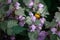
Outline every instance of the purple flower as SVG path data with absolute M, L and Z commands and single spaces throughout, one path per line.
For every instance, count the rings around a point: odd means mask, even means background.
M 29 16 L 33 16 L 33 13 L 31 12 L 29 12 Z
M 28 5 L 30 9 L 34 4 L 34 2 L 32 1 L 30 1 L 29 5 Z
M 19 2 L 16 2 L 14 5 L 16 9 L 19 9 L 20 7 L 19 8 L 20 4 Z
M 58 23 L 59 27 L 60 25 L 60 20 Z
M 8 16 L 12 13 L 12 9 L 9 9 L 7 12 L 6 16 Z
M 40 18 L 40 21 L 43 25 L 45 21 L 45 18 Z
M 41 31 L 43 24 L 39 24 L 38 27 Z
M 38 6 L 39 8 L 43 8 L 45 6 L 43 4 L 39 3 Z
M 48 34 L 47 32 L 43 31 L 42 31 L 39 33 L 38 40 L 44 40 Z
M 32 23 L 33 22 L 37 21 L 36 20 L 36 17 L 35 16 L 31 16 Z
M 56 34 L 57 30 L 56 28 L 51 28 L 51 32 L 54 34 Z
M 7 0 L 7 4 L 10 4 L 12 1 L 13 0 Z
M 20 20 L 18 21 L 22 21 L 25 20 L 25 16 L 24 18 L 21 14 L 18 19 Z
M 11 36 L 10 38 L 11 40 L 15 40 L 15 36 Z
M 37 27 L 33 24 L 30 26 L 28 27 L 32 29 L 29 31 L 34 32 L 36 28 Z
M 60 38 L 60 31 L 58 31 L 57 34 Z

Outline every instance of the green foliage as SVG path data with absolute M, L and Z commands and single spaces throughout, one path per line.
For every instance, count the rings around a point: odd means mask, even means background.
M 24 9 L 20 7 L 19 9 L 15 11 L 15 14 L 18 15 L 26 16 L 24 13 Z
M 53 34 L 50 35 L 50 40 L 57 40 L 57 35 Z
M 60 21 L 60 12 L 56 12 L 55 15 L 56 20 L 59 21 Z
M 13 2 L 18 2 L 18 0 L 13 0 Z
M 7 28 L 7 22 L 5 21 L 1 22 L 0 23 L 0 28 L 5 32 Z
M 30 25 L 32 24 L 31 17 L 27 16 L 26 18 L 26 22 L 29 26 Z
M 14 26 L 18 25 L 16 20 L 8 20 L 7 23 L 7 28 L 12 28 Z
M 38 32 L 36 31 L 32 32 L 29 32 L 28 35 L 30 39 L 31 40 L 37 40 Z
M 58 38 L 57 36 L 57 40 L 60 40 L 59 36 Z
M 25 29 L 26 31 L 26 29 L 22 27 L 17 25 L 17 26 L 12 27 L 13 33 L 18 34 L 24 31 Z
M 55 27 L 57 24 L 55 19 L 53 19 L 52 22 L 45 21 L 45 25 L 46 27 L 45 28 Z
M 27 7 L 30 2 L 30 0 L 23 0 L 23 2 L 24 2 Z
M 35 23 L 36 25 L 40 24 L 40 20 L 36 20 Z

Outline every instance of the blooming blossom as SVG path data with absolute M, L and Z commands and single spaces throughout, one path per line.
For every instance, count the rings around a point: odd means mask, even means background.
M 33 13 L 31 12 L 29 12 L 29 16 L 33 16 Z
M 25 23 L 26 22 L 23 21 L 19 22 L 19 25 L 23 27 Z
M 36 21 L 36 17 L 35 16 L 31 16 L 31 19 L 34 23 Z
M 45 21 L 45 18 L 40 18 L 40 21 L 43 25 Z
M 32 29 L 29 31 L 34 32 L 36 28 L 36 27 L 33 23 L 31 26 L 28 26 Z
M 56 28 L 51 28 L 51 30 L 52 34 L 56 34 L 57 30 Z
M 30 1 L 29 5 L 28 5 L 30 9 L 34 4 L 34 2 L 32 1 Z
M 43 4 L 39 3 L 38 6 L 39 8 L 43 8 L 45 6 Z
M 11 40 L 15 40 L 15 36 L 11 36 L 10 38 Z
M 12 1 L 13 0 L 7 0 L 7 4 L 10 4 Z
M 39 35 L 37 40 L 44 40 L 45 38 L 48 34 L 47 32 L 43 31 L 42 30 L 39 34 Z
M 16 2 L 14 5 L 16 9 L 19 9 L 20 7 L 19 8 L 20 4 L 19 2 Z
M 58 31 L 57 34 L 60 38 L 60 31 Z

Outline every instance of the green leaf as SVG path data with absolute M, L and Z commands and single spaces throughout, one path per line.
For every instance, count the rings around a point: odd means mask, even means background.
M 15 35 L 15 34 L 11 28 L 7 28 L 7 34 L 10 35 Z
M 18 25 L 16 26 L 15 26 L 11 28 L 13 31 L 13 33 L 18 34 L 24 31 L 25 29 L 26 31 L 26 29 Z
M 53 34 L 50 35 L 50 40 L 57 40 L 57 35 Z
M 5 21 L 1 22 L 0 23 L 0 28 L 5 32 L 6 32 L 7 26 L 7 22 Z
M 30 2 L 30 0 L 23 0 L 23 2 L 26 3 L 24 4 L 28 6 Z
M 8 20 L 7 23 L 7 28 L 12 28 L 14 26 L 18 25 L 16 20 Z
M 40 20 L 36 20 L 35 23 L 36 25 L 40 24 Z
M 60 40 L 59 36 L 58 38 L 57 36 L 57 40 Z
M 32 32 L 29 32 L 28 35 L 30 39 L 31 40 L 37 40 L 38 32 L 36 31 Z
M 32 23 L 31 19 L 28 15 L 26 18 L 26 23 L 29 25 L 33 24 Z
M 45 21 L 45 25 L 46 27 L 45 28 L 55 27 L 57 24 L 55 19 L 53 19 L 52 22 Z
M 0 2 L 5 3 L 7 1 L 5 0 L 0 0 Z
M 60 21 L 60 12 L 56 12 L 55 15 L 56 20 L 59 21 Z
M 15 11 L 15 14 L 18 15 L 26 16 L 24 13 L 24 9 L 20 7 L 19 9 Z
M 13 4 L 12 3 L 9 5 L 9 9 L 12 9 L 13 8 Z
M 13 0 L 13 2 L 18 2 L 18 0 Z

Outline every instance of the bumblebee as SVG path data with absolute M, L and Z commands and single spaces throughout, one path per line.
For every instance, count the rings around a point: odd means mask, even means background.
M 35 13 L 35 17 L 38 19 L 40 19 L 41 15 L 40 13 Z

